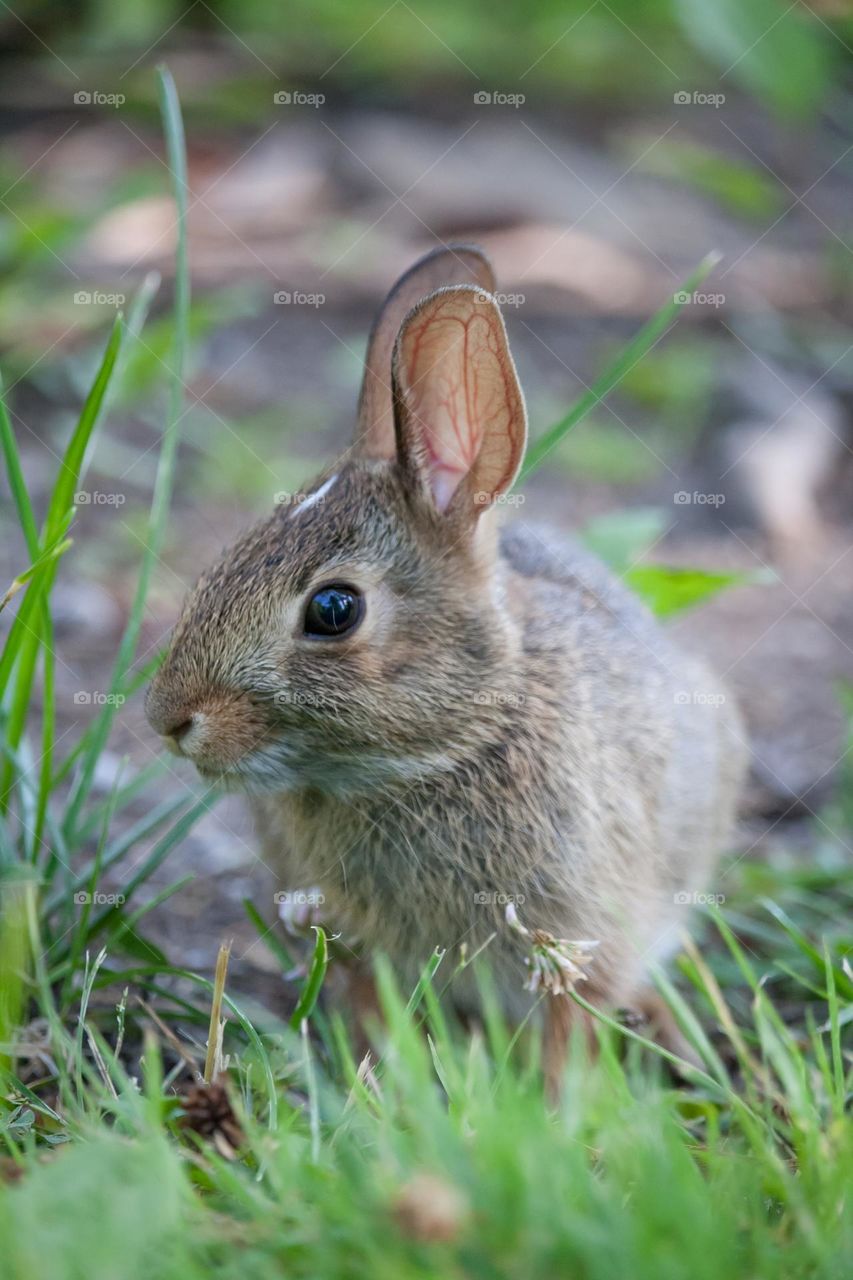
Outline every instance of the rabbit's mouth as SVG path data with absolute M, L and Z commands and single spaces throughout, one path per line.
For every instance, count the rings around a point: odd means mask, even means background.
M 409 785 L 418 780 L 454 768 L 454 761 L 443 753 L 431 752 L 416 756 L 391 755 L 380 751 L 364 751 L 345 753 L 302 752 L 291 742 L 279 739 L 266 741 L 226 768 L 218 768 L 197 764 L 197 770 L 204 781 L 225 791 L 264 795 L 314 789 L 345 799 L 385 786 L 402 783 Z
M 197 773 L 203 782 L 224 792 L 240 792 L 252 794 L 266 793 L 287 789 L 282 784 L 281 779 L 274 781 L 270 779 L 265 781 L 251 765 L 248 761 L 240 761 L 235 765 L 225 768 L 217 768 L 196 763 Z
M 267 794 L 298 789 L 301 772 L 297 764 L 297 754 L 293 748 L 279 741 L 273 744 L 266 743 L 247 752 L 236 760 L 225 765 L 218 765 L 196 760 L 195 765 L 200 778 L 206 783 L 222 791 L 247 793 L 252 795 Z

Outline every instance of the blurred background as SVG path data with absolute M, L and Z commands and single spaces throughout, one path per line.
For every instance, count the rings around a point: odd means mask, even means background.
M 492 255 L 535 439 L 560 419 L 650 315 L 677 296 L 678 312 L 647 356 L 630 367 L 521 489 L 517 517 L 550 518 L 616 558 L 748 572 L 757 579 L 676 622 L 687 642 L 702 645 L 744 702 L 757 754 L 740 846 L 755 856 L 839 856 L 833 807 L 849 749 L 844 689 L 853 676 L 851 235 L 853 231 L 853 14 L 847 0 L 645 0 L 524 0 L 409 3 L 144 0 L 16 3 L 0 3 L 0 360 L 34 501 L 45 495 L 113 319 L 151 270 L 163 276 L 157 300 L 96 445 L 56 595 L 59 706 L 69 733 L 97 708 L 132 595 L 163 426 L 176 222 L 156 101 L 155 64 L 166 60 L 178 83 L 188 135 L 193 343 L 173 518 L 152 591 L 141 661 L 161 648 L 187 585 L 231 537 L 328 462 L 348 443 L 370 318 L 394 278 L 425 250 L 452 239 L 476 240 Z M 176 857 L 204 875 L 157 914 L 160 934 L 192 967 L 208 967 L 223 929 L 244 929 L 239 901 L 263 876 L 240 802 L 230 799 L 197 826 Z M 137 698 L 124 707 L 98 783 L 108 791 L 126 758 L 143 766 L 158 752 Z M 4 481 L 0 481 L 0 576 L 10 580 L 26 562 Z M 697 290 L 681 286 L 710 250 L 722 257 Z M 169 771 L 156 790 L 199 787 L 191 772 Z M 214 926 L 203 939 L 190 927 L 204 910 Z M 270 963 L 247 943 L 245 965 Z

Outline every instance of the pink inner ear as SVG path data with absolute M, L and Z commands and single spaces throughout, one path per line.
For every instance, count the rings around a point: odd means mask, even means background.
M 404 344 L 403 367 L 409 411 L 421 435 L 427 458 L 429 480 L 438 509 L 445 511 L 461 482 L 477 462 L 486 432 L 500 439 L 509 430 L 511 414 L 500 345 L 492 328 L 489 308 L 466 307 L 467 314 L 433 314 L 429 311 L 413 319 Z

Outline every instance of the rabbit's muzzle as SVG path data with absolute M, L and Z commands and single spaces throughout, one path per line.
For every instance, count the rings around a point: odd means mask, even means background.
M 146 706 L 146 714 L 149 722 L 173 754 L 191 760 L 204 776 L 217 776 L 228 773 L 261 744 L 266 734 L 266 727 L 256 710 L 245 696 L 230 693 L 210 694 L 195 705 L 180 704 L 159 692 L 156 681 L 150 691 Z

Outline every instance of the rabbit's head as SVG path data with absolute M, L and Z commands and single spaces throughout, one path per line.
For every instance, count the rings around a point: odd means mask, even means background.
M 186 601 L 163 664 L 147 693 L 148 720 L 174 751 L 193 760 L 204 777 L 253 790 L 312 788 L 348 794 L 451 767 L 489 727 L 483 691 L 512 666 L 518 647 L 517 629 L 501 595 L 493 528 L 494 507 L 516 479 L 525 446 L 525 410 L 486 260 L 474 249 L 459 247 L 428 256 L 399 281 L 387 299 L 370 339 L 355 442 L 345 459 L 318 479 L 300 502 L 278 506 L 273 515 L 241 538 L 201 579 Z

